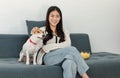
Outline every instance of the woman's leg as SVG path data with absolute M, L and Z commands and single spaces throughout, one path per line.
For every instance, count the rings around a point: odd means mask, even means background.
M 53 65 L 58 64 L 62 62 L 62 60 L 67 59 L 74 61 L 75 65 L 76 63 L 78 73 L 84 78 L 85 78 L 85 75 L 87 75 L 86 72 L 89 68 L 85 61 L 84 60 L 81 56 L 79 51 L 74 47 L 66 47 L 68 48 L 59 49 L 53 52 L 50 52 L 45 55 L 44 59 L 44 63 L 48 65 Z
M 62 64 L 63 72 L 63 78 L 75 78 L 76 77 L 77 67 L 75 63 L 74 62 L 74 61 L 67 59 L 66 58 Z
M 69 49 L 68 49 L 70 53 L 64 57 L 67 59 L 73 60 L 76 64 L 77 66 L 77 70 L 82 77 L 84 78 L 88 78 L 86 72 L 89 68 L 85 61 L 84 60 L 80 55 L 80 54 L 76 48 L 74 47 L 69 47 Z

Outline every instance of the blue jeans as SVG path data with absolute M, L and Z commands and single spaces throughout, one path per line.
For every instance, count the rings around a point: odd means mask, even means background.
M 54 65 L 62 63 L 62 65 L 61 65 L 63 69 L 63 78 L 75 78 L 77 72 L 82 76 L 89 68 L 85 61 L 84 60 L 81 56 L 79 51 L 74 47 L 70 46 L 72 47 L 62 48 L 64 49 L 58 49 L 48 53 L 44 56 L 44 63 L 47 65 Z

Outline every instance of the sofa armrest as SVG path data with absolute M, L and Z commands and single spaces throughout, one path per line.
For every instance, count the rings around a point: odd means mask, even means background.
M 17 58 L 19 55 L 20 49 L 21 51 L 22 46 L 28 38 L 29 36 L 28 35 L 24 35 L 10 34 L 0 34 L 0 58 Z
M 70 34 L 72 46 L 75 46 L 80 52 L 84 51 L 82 52 L 88 52 L 92 53 L 91 50 L 91 48 L 88 34 L 82 33 L 72 33 Z

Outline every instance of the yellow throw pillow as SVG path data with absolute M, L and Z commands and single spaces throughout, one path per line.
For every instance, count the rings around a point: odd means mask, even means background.
M 90 57 L 90 53 L 88 52 L 80 52 L 80 55 L 85 59 L 89 59 Z

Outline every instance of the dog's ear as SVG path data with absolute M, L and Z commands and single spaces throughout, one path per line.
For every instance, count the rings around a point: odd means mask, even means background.
M 35 27 L 33 27 L 30 34 L 34 34 L 33 33 L 35 29 Z
M 32 35 L 33 33 L 32 29 L 30 34 Z
M 40 28 L 36 26 L 37 27 L 33 27 L 30 34 L 34 34 L 34 32 L 38 29 Z
M 35 33 L 34 29 L 33 31 L 32 29 L 30 35 L 31 33 L 31 35 Z

